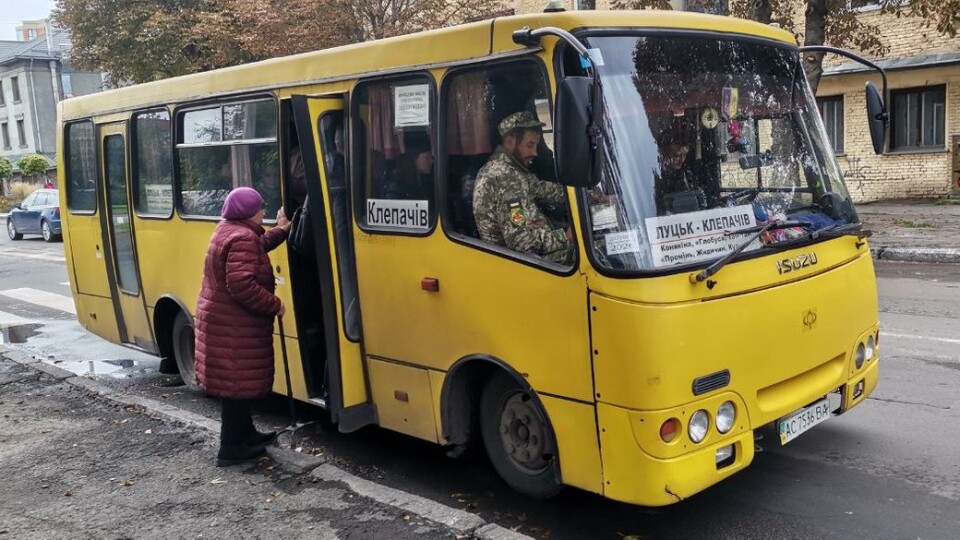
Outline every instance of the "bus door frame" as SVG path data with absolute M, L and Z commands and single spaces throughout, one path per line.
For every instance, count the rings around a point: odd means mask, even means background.
M 100 214 L 103 251 L 109 286 L 121 342 L 152 353 L 156 353 L 156 339 L 148 316 L 142 278 L 140 273 L 133 219 L 134 209 L 132 196 L 130 163 L 128 150 L 130 141 L 126 121 L 96 124 L 97 154 L 98 162 L 97 169 L 98 181 L 101 188 L 98 201 L 104 210 Z M 137 282 L 137 294 L 122 290 L 118 278 L 119 274 L 116 238 L 116 222 L 111 201 L 111 187 L 107 169 L 108 165 L 106 140 L 111 137 L 119 137 L 123 144 L 123 158 L 124 193 L 127 210 L 126 218 L 129 229 L 133 269 Z M 131 327 L 139 328 L 141 334 L 146 328 L 146 335 L 137 335 L 136 331 L 131 332 Z
M 343 114 L 344 141 L 350 140 L 347 136 L 349 108 L 346 93 L 323 95 L 291 95 L 292 113 L 300 147 L 310 204 L 323 316 L 326 351 L 326 364 L 329 398 L 327 407 L 340 432 L 347 433 L 378 422 L 377 411 L 372 399 L 363 347 L 362 328 L 357 339 L 351 339 L 346 333 L 338 264 L 340 258 L 353 252 L 338 244 L 333 228 L 334 218 L 332 213 L 329 181 L 324 163 L 324 144 L 319 122 L 328 112 L 339 111 Z M 350 215 L 350 242 L 352 242 L 353 222 Z M 350 193 L 349 181 L 345 179 L 348 198 Z M 349 157 L 345 156 L 345 168 L 349 166 Z M 345 170 L 345 176 L 349 179 L 349 172 Z

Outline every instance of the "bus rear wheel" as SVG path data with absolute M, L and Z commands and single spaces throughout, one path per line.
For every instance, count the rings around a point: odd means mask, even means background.
M 558 459 L 552 448 L 554 436 L 546 415 L 537 402 L 507 374 L 498 372 L 486 385 L 481 397 L 481 433 L 486 451 L 496 471 L 512 488 L 528 496 L 545 499 L 556 495 L 562 488 Z
M 193 390 L 199 390 L 196 378 L 195 365 L 195 353 L 194 330 L 186 314 L 181 311 L 176 317 L 174 321 L 171 334 L 173 347 L 173 352 L 180 375 L 187 387 Z

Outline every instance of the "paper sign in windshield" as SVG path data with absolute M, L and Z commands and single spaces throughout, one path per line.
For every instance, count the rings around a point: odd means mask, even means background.
M 735 249 L 745 240 L 744 235 L 738 234 L 727 236 L 725 232 L 742 230 L 756 226 L 756 221 L 751 204 L 682 214 L 647 218 L 645 224 L 651 246 L 654 265 L 658 267 L 689 263 L 716 258 L 724 255 Z
M 429 213 L 429 201 L 423 200 L 368 199 L 366 204 L 367 216 L 367 225 L 372 226 L 388 227 L 421 231 L 428 230 L 430 226 Z
M 425 84 L 417 84 L 419 85 L 398 86 L 394 88 L 395 122 L 395 127 L 429 126 L 429 86 Z

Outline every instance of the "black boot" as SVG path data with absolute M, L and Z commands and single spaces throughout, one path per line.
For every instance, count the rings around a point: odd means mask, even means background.
M 266 452 L 264 445 L 221 445 L 217 458 L 217 467 L 224 467 L 256 461 L 259 457 L 264 455 Z
M 277 436 L 277 431 L 271 431 L 263 433 L 256 430 L 254 430 L 249 440 L 251 445 L 266 446 L 275 443 Z

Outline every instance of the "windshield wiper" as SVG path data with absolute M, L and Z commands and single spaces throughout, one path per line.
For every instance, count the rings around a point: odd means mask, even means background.
M 764 245 L 763 248 L 782 248 L 804 243 L 822 238 L 835 238 L 848 235 L 857 235 L 861 240 L 872 235 L 872 232 L 868 230 L 862 230 L 863 223 L 852 223 L 841 225 L 831 225 L 809 232 L 801 237 L 774 243 Z
M 810 223 L 797 221 L 771 221 L 765 225 L 736 231 L 728 231 L 724 234 L 731 235 L 735 234 L 754 233 L 735 249 L 703 270 L 690 274 L 689 278 L 691 282 L 695 284 L 703 281 L 714 275 L 724 266 L 764 233 L 771 230 L 806 226 Z M 712 289 L 716 282 L 712 281 L 707 281 L 707 287 Z

